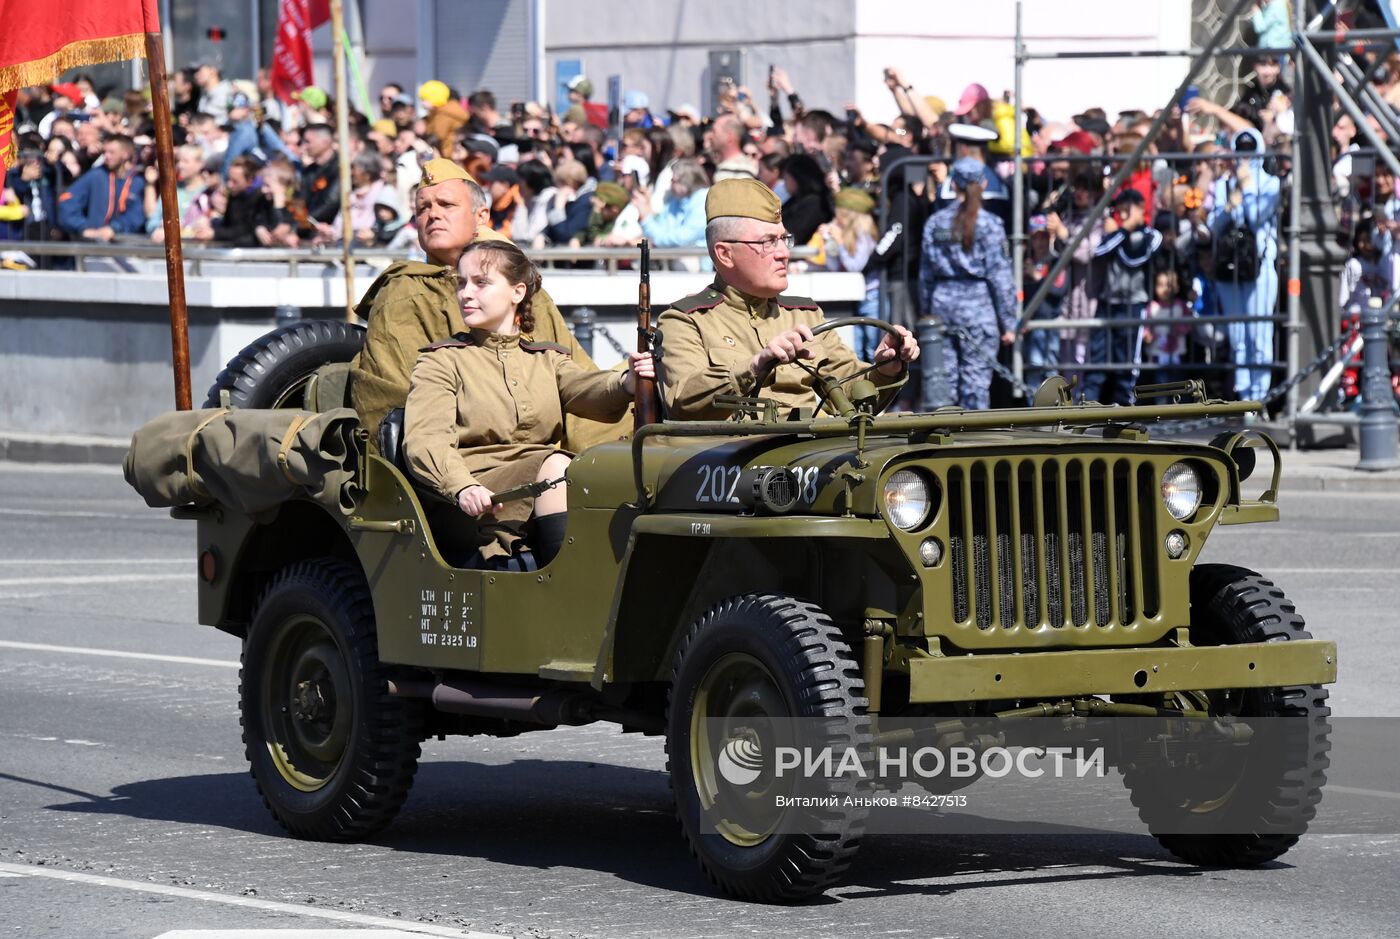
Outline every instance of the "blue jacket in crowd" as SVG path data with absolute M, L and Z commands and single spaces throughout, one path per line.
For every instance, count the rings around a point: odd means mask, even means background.
M 287 157 L 295 168 L 301 169 L 300 157 L 289 150 L 272 128 L 264 123 L 260 125 L 251 120 L 236 122 L 230 129 L 228 143 L 222 168 L 222 175 L 227 178 L 229 169 L 234 159 L 245 154 L 252 154 L 262 163 L 266 163 L 271 156 L 279 153 Z
M 681 199 L 677 199 L 669 193 L 663 202 L 662 210 L 647 217 L 641 224 L 644 233 L 656 247 L 704 246 L 705 242 L 706 216 L 704 205 L 709 189 L 700 189 Z
M 143 203 L 145 180 L 140 170 L 129 169 L 125 175 L 116 178 L 102 166 L 96 166 L 80 177 L 59 199 L 57 211 L 59 227 L 72 235 L 81 237 L 83 231 L 110 225 L 114 232 L 121 234 L 145 232 L 145 219 Z

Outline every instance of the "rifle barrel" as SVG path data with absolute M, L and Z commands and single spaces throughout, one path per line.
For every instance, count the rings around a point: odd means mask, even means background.
M 650 241 L 644 238 L 640 243 L 640 275 L 638 307 L 638 332 L 637 351 L 643 354 L 652 350 L 650 282 L 649 272 L 650 264 Z M 654 380 L 637 377 L 635 381 L 634 412 L 634 426 L 638 428 L 657 422 L 658 416 L 656 384 Z

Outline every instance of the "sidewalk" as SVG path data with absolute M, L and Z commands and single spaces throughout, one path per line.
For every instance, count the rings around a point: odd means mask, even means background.
M 1360 451 L 1350 448 L 1281 451 L 1283 468 L 1281 487 L 1286 490 L 1307 491 L 1400 492 L 1400 469 L 1377 472 L 1356 470 Z M 120 466 L 129 442 L 126 438 L 67 435 L 11 434 L 0 430 L 0 460 L 16 463 L 60 463 Z

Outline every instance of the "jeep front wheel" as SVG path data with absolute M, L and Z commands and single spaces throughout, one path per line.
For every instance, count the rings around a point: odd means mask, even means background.
M 342 561 L 323 559 L 292 564 L 274 577 L 257 606 L 244 647 L 240 691 L 245 752 L 258 788 L 274 818 L 292 835 L 316 840 L 347 841 L 366 836 L 388 825 L 403 804 L 415 774 L 424 719 L 419 705 L 389 695 L 386 675 L 378 660 L 372 603 L 361 572 Z
M 1166 706 L 1205 711 L 1249 728 L 1253 735 L 1242 744 L 1218 744 L 1190 760 L 1146 753 L 1130 758 L 1123 770 L 1125 783 L 1141 818 L 1164 847 L 1187 863 L 1220 867 L 1255 866 L 1277 858 L 1294 846 L 1316 812 L 1328 765 L 1330 723 L 1327 691 L 1318 685 L 1197 692 L 1170 696 Z M 1302 640 L 1311 638 L 1294 606 L 1274 584 L 1253 571 L 1226 565 L 1199 565 L 1191 572 L 1191 644 L 1210 646 Z
M 668 771 L 684 836 L 706 875 L 726 893 L 763 902 L 791 901 L 821 892 L 836 881 L 854 859 L 867 811 L 861 804 L 861 771 L 819 772 L 807 778 L 797 768 L 777 769 L 778 750 L 808 754 L 833 753 L 832 770 L 845 760 L 868 761 L 872 733 L 858 664 L 839 630 L 817 606 L 782 595 L 746 595 L 722 601 L 694 624 L 680 646 L 673 674 L 667 721 Z

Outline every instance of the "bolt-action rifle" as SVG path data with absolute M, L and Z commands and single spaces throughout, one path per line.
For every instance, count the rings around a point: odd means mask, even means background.
M 638 310 L 638 335 L 637 352 L 644 353 L 651 351 L 653 344 L 653 333 L 651 322 L 650 277 L 650 241 L 644 238 L 639 245 L 641 253 Z M 635 376 L 634 428 L 638 428 L 658 422 L 656 380 Z

